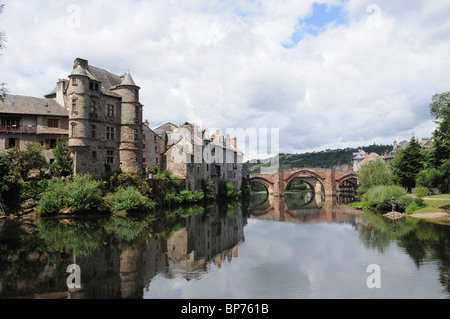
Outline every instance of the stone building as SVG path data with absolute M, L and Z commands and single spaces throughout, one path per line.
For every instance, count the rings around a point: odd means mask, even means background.
M 162 169 L 168 169 L 176 176 L 186 181 L 186 190 L 202 190 L 202 180 L 208 180 L 212 181 L 217 193 L 219 181 L 222 180 L 232 184 L 238 190 L 241 186 L 243 174 L 243 153 L 237 149 L 236 139 L 231 139 L 229 136 L 225 137 L 218 131 L 211 135 L 207 128 L 202 130 L 195 124 L 187 122 L 180 126 L 168 123 L 154 130 L 161 138 L 164 146 L 161 160 Z
M 69 147 L 73 155 L 75 175 L 88 173 L 97 178 L 120 169 L 127 172 L 142 173 L 143 148 L 142 133 L 142 110 L 143 106 L 139 101 L 139 89 L 128 72 L 120 76 L 90 65 L 87 60 L 77 58 L 74 62 L 73 69 L 67 80 L 58 81 L 56 88 L 44 97 L 54 101 L 67 109 L 69 120 L 68 134 L 69 140 Z
M 52 99 L 48 99 L 14 95 L 7 95 L 4 101 L 0 102 L 0 153 L 3 153 L 10 149 L 15 147 L 23 151 L 29 143 L 36 142 L 45 147 L 44 155 L 49 163 L 55 159 L 52 150 L 55 146 L 57 138 L 63 137 L 68 138 L 69 114 L 67 109 Z
M 151 168 L 155 166 L 161 167 L 162 159 L 162 151 L 164 150 L 164 146 L 162 138 L 152 130 L 149 126 L 149 122 L 145 120 L 143 127 L 143 165 L 147 172 Z

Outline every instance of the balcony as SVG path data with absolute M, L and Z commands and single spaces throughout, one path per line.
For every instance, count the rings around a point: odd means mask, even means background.
M 37 133 L 37 126 L 29 125 L 0 125 L 0 132 L 15 133 L 27 133 L 31 134 L 33 133 Z

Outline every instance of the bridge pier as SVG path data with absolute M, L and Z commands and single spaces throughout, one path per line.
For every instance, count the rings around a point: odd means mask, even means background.
M 332 197 L 337 195 L 337 184 L 346 180 L 357 180 L 357 176 L 354 172 L 342 171 L 337 171 L 333 169 L 304 168 L 302 169 L 284 170 L 269 174 L 254 174 L 250 175 L 250 181 L 258 182 L 266 186 L 270 195 L 278 197 L 283 196 L 285 189 L 289 182 L 296 178 L 302 179 L 313 187 L 316 194 L 321 194 L 323 185 L 324 192 L 326 197 Z

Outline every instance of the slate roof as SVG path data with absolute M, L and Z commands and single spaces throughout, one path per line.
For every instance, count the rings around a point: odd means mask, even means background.
M 136 85 L 129 72 L 121 76 L 117 75 L 105 70 L 88 64 L 85 68 L 78 64 L 72 71 L 70 75 L 76 75 L 87 76 L 92 80 L 102 84 L 101 92 L 107 95 L 120 98 L 120 95 L 112 91 L 119 85 L 129 85 L 136 86 Z M 56 94 L 56 87 L 53 91 L 46 95 L 46 97 Z
M 40 98 L 26 96 L 14 95 L 7 95 L 2 103 L 0 101 L 0 113 L 4 113 L 22 115 L 40 115 L 63 116 L 69 116 L 68 110 L 60 105 L 54 100 L 50 99 Z

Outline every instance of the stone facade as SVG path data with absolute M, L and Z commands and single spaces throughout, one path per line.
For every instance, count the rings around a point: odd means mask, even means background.
M 164 150 L 164 146 L 162 138 L 152 130 L 150 129 L 148 120 L 143 124 L 143 142 L 144 146 L 143 153 L 143 165 L 147 172 L 151 168 L 155 166 L 161 167 L 162 159 L 162 151 Z
M 128 72 L 121 76 L 116 75 L 102 69 L 89 65 L 87 60 L 78 58 L 74 61 L 74 66 L 68 80 L 59 80 L 56 89 L 46 96 L 65 106 L 69 114 L 69 147 L 74 157 L 74 174 L 81 174 L 88 173 L 97 178 L 120 169 L 127 172 L 142 173 L 143 146 L 142 139 L 142 106 L 139 100 L 139 89 Z
M 4 101 L 0 103 L 0 153 L 3 153 L 10 149 L 15 147 L 23 151 L 29 143 L 38 143 L 45 147 L 44 154 L 47 161 L 51 162 L 55 159 L 52 150 L 55 146 L 56 140 L 61 137 L 68 137 L 68 129 L 69 117 L 68 111 L 65 107 L 60 105 L 55 101 L 47 99 L 13 95 L 7 95 Z
M 187 190 L 202 190 L 202 180 L 212 180 L 217 192 L 220 179 L 230 183 L 237 189 L 241 187 L 243 172 L 243 154 L 237 149 L 236 140 L 216 132 L 211 135 L 207 129 L 200 130 L 197 125 L 189 123 L 178 126 L 170 122 L 154 130 L 150 129 L 148 122 L 143 123 L 143 106 L 139 100 L 139 89 L 128 71 L 120 76 L 90 65 L 87 60 L 77 58 L 67 79 L 59 79 L 53 91 L 47 94 L 44 99 L 9 95 L 0 105 L 0 153 L 14 146 L 23 149 L 29 142 L 37 142 L 46 147 L 46 156 L 49 161 L 53 158 L 52 148 L 59 136 L 68 138 L 69 147 L 73 157 L 75 174 L 90 174 L 96 179 L 119 170 L 142 174 L 149 178 L 148 169 L 156 165 L 163 170 L 171 170 L 173 174 L 184 180 Z
M 202 191 L 202 180 L 208 180 L 212 181 L 217 193 L 219 181 L 222 180 L 232 184 L 237 190 L 241 187 L 243 172 L 243 154 L 237 149 L 236 140 L 229 137 L 225 137 L 218 132 L 211 135 L 207 129 L 201 130 L 196 124 L 186 123 L 178 127 L 170 122 L 154 130 L 161 138 L 164 146 L 162 156 L 162 169 L 168 169 L 176 176 L 184 180 L 187 190 L 198 191 Z

